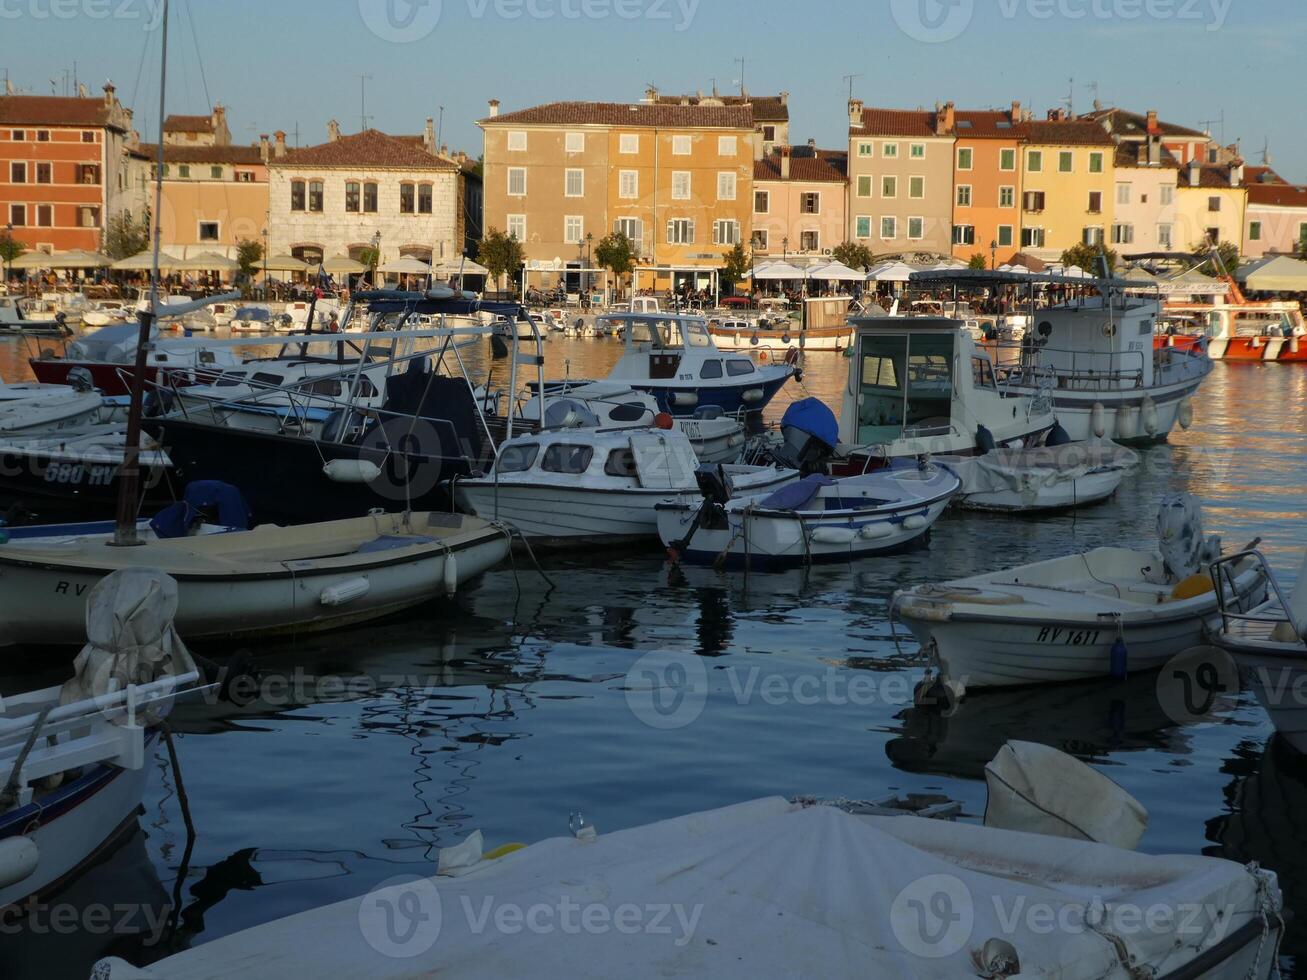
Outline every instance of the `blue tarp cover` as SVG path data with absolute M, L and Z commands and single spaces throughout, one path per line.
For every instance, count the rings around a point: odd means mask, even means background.
M 813 474 L 799 481 L 784 485 L 761 501 L 760 506 L 767 509 L 784 510 L 798 510 L 804 508 L 813 498 L 820 488 L 833 485 L 837 482 L 832 478 L 823 474 Z
M 831 448 L 835 448 L 839 441 L 839 432 L 837 419 L 831 409 L 817 398 L 807 398 L 794 403 L 786 410 L 781 423 L 783 427 L 787 426 L 796 428 L 820 440 Z

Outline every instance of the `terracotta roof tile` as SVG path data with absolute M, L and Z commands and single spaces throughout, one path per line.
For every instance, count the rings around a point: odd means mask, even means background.
M 790 181 L 795 181 L 844 183 L 847 178 L 847 151 L 816 149 L 805 146 L 791 147 Z M 778 149 L 754 164 L 754 180 L 781 181 L 781 154 Z
M 1200 177 L 1197 187 L 1207 189 L 1231 189 L 1230 174 L 1230 165 L 1205 165 L 1201 166 L 1199 173 Z M 1190 167 L 1186 165 L 1181 167 L 1179 171 L 1179 187 L 1190 188 L 1194 186 L 1190 180 Z
M 165 132 L 198 133 L 214 133 L 213 119 L 207 115 L 168 115 L 165 120 L 163 128 Z
M 207 146 L 164 144 L 164 158 L 166 163 L 199 164 L 247 164 L 251 165 L 263 163 L 260 147 L 239 145 Z M 141 143 L 138 148 L 140 155 L 152 161 L 157 160 L 158 144 Z
M 1053 120 L 1032 120 L 1023 123 L 1017 128 L 1026 142 L 1041 145 L 1068 145 L 1115 146 L 1115 142 L 1100 124 L 1092 121 L 1078 120 L 1057 121 Z
M 1142 142 L 1127 141 L 1118 144 L 1115 153 L 1115 168 L 1131 168 L 1154 169 L 1145 162 L 1140 162 L 1140 150 L 1147 145 Z M 1178 159 L 1162 146 L 1160 154 L 1160 169 L 1177 169 L 1180 165 Z
M 958 138 L 1000 138 L 1012 140 L 1020 140 L 1019 123 L 1013 124 L 1009 111 L 986 111 L 958 110 L 955 115 L 956 134 Z
M 935 136 L 935 122 L 936 114 L 932 111 L 887 109 L 870 107 L 863 110 L 861 127 L 854 126 L 850 128 L 850 135 L 917 137 L 926 137 Z
M 339 168 L 371 167 L 397 169 L 457 170 L 457 164 L 428 153 L 408 140 L 390 136 L 374 129 L 368 130 L 314 146 L 288 151 L 285 157 L 268 161 L 273 166 L 291 166 Z
M 1248 200 L 1250 205 L 1307 208 L 1307 187 L 1282 183 L 1249 183 L 1248 188 Z
M 789 122 L 789 112 L 787 103 L 781 96 L 727 95 L 705 96 L 693 95 L 659 95 L 656 102 L 660 105 L 675 105 L 682 104 L 699 105 L 703 99 L 715 99 L 727 106 L 751 106 L 754 122 Z
M 0 96 L 0 125 L 73 126 L 102 128 L 109 125 L 109 113 L 103 99 L 47 96 L 16 95 L 12 96 Z
M 1081 117 L 1098 122 L 1105 118 L 1110 119 L 1113 135 L 1124 136 L 1142 136 L 1148 132 L 1148 121 L 1145 115 L 1117 108 L 1106 108 L 1085 114 Z M 1161 135 L 1193 139 L 1208 139 L 1207 134 L 1196 130 L 1159 120 L 1159 128 Z
M 752 109 L 748 106 L 692 106 L 631 103 L 554 102 L 480 120 L 480 125 L 515 124 L 632 126 L 640 127 L 753 129 Z

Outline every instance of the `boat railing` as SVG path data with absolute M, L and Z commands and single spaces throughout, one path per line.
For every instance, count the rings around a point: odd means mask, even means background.
M 1150 346 L 1148 351 L 1097 352 L 1032 345 L 1023 341 L 1018 344 L 994 342 L 995 355 L 996 373 L 1001 373 L 1009 385 L 1020 387 L 1037 386 L 1046 379 L 1053 388 L 1064 390 L 1103 391 L 1143 387 L 1147 375 L 1144 358 L 1155 356 Z M 1000 355 L 1005 352 L 1019 354 L 1018 363 L 1004 362 Z M 1058 355 L 1061 364 L 1052 364 L 1044 362 L 1047 355 Z
M 1222 633 L 1230 633 L 1232 625 L 1240 623 L 1263 624 L 1268 635 L 1277 626 L 1284 623 L 1294 623 L 1289 614 L 1290 607 L 1268 562 L 1263 554 L 1254 548 L 1221 557 L 1210 564 L 1209 573 L 1212 579 L 1222 620 Z M 1244 561 L 1251 561 L 1258 567 L 1264 580 L 1277 600 L 1280 612 L 1254 613 L 1246 608 L 1231 608 L 1242 606 L 1243 602 L 1236 584 L 1236 578 Z

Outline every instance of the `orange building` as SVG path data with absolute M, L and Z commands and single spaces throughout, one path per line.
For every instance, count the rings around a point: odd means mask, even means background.
M 0 95 L 0 222 L 7 235 L 33 249 L 45 251 L 100 250 L 107 221 L 117 213 L 142 208 L 145 196 L 128 178 L 131 134 L 131 113 L 118 102 L 113 84 L 105 84 L 103 98 L 18 95 Z
M 1022 111 L 1020 103 L 1014 102 L 1010 111 L 980 111 L 958 110 L 955 115 L 953 230 L 952 249 L 955 257 L 965 261 L 977 254 L 983 255 L 988 263 L 1006 263 L 1020 250 L 1022 183 L 1020 158 Z

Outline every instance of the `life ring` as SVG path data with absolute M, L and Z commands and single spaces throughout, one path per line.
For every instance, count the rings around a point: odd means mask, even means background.
M 785 362 L 790 365 L 798 365 L 800 353 L 797 348 L 792 347 L 787 350 L 785 357 Z

